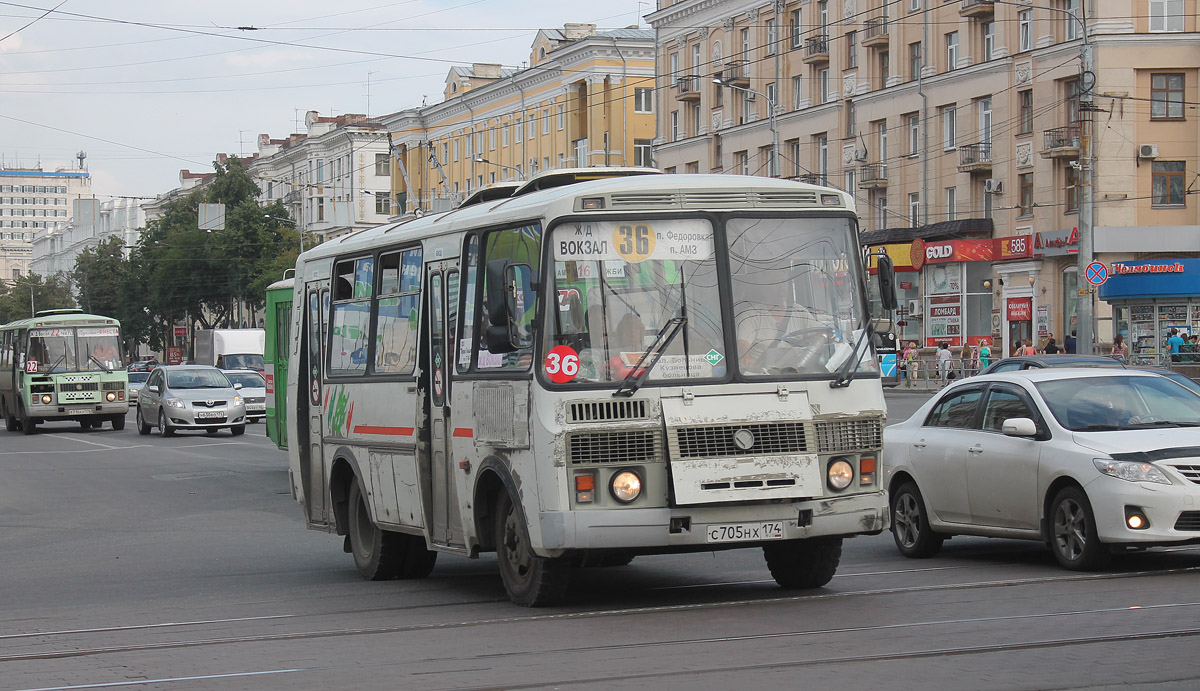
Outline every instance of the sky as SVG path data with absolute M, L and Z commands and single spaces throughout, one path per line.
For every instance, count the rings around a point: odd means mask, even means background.
M 441 100 L 445 77 L 453 66 L 485 61 L 519 68 L 528 62 L 530 47 L 539 28 L 560 28 L 567 22 L 596 23 L 599 30 L 633 26 L 654 7 L 644 0 L 444 0 L 356 1 L 274 0 L 182 2 L 175 0 L 26 0 L 0 3 L 0 163 L 9 168 L 42 166 L 43 171 L 77 164 L 76 153 L 84 150 L 96 197 L 153 197 L 179 187 L 179 171 L 210 172 L 217 153 L 253 155 L 259 133 L 281 138 L 304 129 L 304 114 L 313 109 L 326 116 L 357 112 L 377 116 Z

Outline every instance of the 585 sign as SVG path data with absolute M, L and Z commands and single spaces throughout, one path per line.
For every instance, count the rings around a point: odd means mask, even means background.
M 568 346 L 556 346 L 547 353 L 544 364 L 544 370 L 550 380 L 555 383 L 567 383 L 573 380 L 579 372 L 580 366 L 579 356 L 574 349 Z

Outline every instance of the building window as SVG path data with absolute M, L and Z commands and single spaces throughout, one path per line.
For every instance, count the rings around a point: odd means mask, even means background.
M 1074 213 L 1079 211 L 1080 198 L 1079 175 L 1079 171 L 1074 166 L 1068 165 L 1065 169 L 1065 213 Z
M 820 0 L 817 4 L 818 21 L 819 31 L 820 35 L 827 35 L 828 31 L 828 0 Z
M 520 143 L 523 139 L 523 128 L 521 120 L 517 119 L 514 124 L 513 132 L 514 138 L 515 143 Z
M 324 198 L 319 196 L 316 200 L 316 221 L 321 222 L 325 221 L 325 212 Z
M 800 162 L 801 151 L 800 148 L 800 141 L 796 139 L 787 142 L 788 162 L 792 177 L 799 177 L 802 173 Z
M 977 107 L 979 128 L 979 143 L 991 143 L 992 139 L 992 98 L 990 96 L 978 99 L 976 103 Z
M 701 45 L 698 43 L 692 45 L 692 63 L 691 67 L 692 75 L 700 75 L 703 71 L 703 67 L 701 63 Z M 692 88 L 698 91 L 700 87 L 699 76 L 692 79 Z
M 921 42 L 909 43 L 910 78 L 910 80 L 916 80 L 920 75 L 922 65 L 921 54 Z
M 845 35 L 847 54 L 846 53 L 847 68 L 855 68 L 858 66 L 857 55 L 857 32 L 851 31 Z
M 799 110 L 803 99 L 802 82 L 802 76 L 794 76 L 792 79 L 793 110 Z
M 888 159 L 888 130 L 886 120 L 875 122 L 875 128 L 877 133 L 878 151 L 878 161 L 886 163 Z
M 488 133 L 489 151 L 496 151 L 496 128 L 492 126 L 489 126 Z
M 565 127 L 565 105 L 557 105 L 557 130 L 562 131 Z
M 775 19 L 767 19 L 766 24 L 767 42 L 766 51 L 767 55 L 774 55 L 776 51 L 777 35 L 777 25 Z
M 831 99 L 830 91 L 829 70 L 827 68 L 819 70 L 818 75 L 817 83 L 819 91 L 818 103 L 823 104 L 829 102 Z
M 941 114 L 943 127 L 943 146 L 944 150 L 952 150 L 956 148 L 957 127 L 956 106 L 947 106 L 942 108 Z
M 1185 161 L 1153 161 L 1152 166 L 1152 205 L 1157 206 L 1177 206 L 1184 205 L 1185 183 L 1184 185 Z
M 712 144 L 712 149 L 713 155 L 712 160 L 714 168 L 723 168 L 723 142 L 722 137 L 718 134 L 714 134 Z
M 588 152 L 589 150 L 587 138 L 581 138 L 574 141 L 572 145 L 574 152 L 575 167 L 586 167 L 590 165 Z
M 1150 24 L 1150 32 L 1180 32 L 1184 30 L 1184 0 L 1150 0 L 1149 4 Z
M 853 169 L 844 170 L 844 185 L 843 189 L 853 197 L 856 193 L 856 171 Z
M 390 176 L 390 155 L 387 153 L 375 153 L 375 176 Z M 324 180 L 323 162 L 318 162 L 317 171 L 317 181 L 320 182 Z
M 982 23 L 981 27 L 983 38 L 983 60 L 987 61 L 993 59 L 995 48 L 995 23 L 991 21 Z
M 945 189 L 946 197 L 946 220 L 951 221 L 956 220 L 957 194 L 957 187 L 948 187 Z
M 390 214 L 390 200 L 387 192 L 375 192 L 375 212 L 378 214 Z
M 803 34 L 803 24 L 801 14 L 801 10 L 798 9 L 791 12 L 790 30 L 791 38 L 791 44 L 792 48 L 801 48 L 803 43 L 802 32 Z
M 920 202 L 919 193 L 909 193 L 909 217 L 910 227 L 914 228 L 920 226 Z
M 536 136 L 536 120 L 537 122 L 536 112 L 531 112 L 527 119 L 527 135 L 530 141 L 533 141 Z
M 1018 175 L 1019 187 L 1019 216 L 1028 216 L 1032 215 L 1033 201 L 1033 173 L 1023 173 Z
M 1024 90 L 1019 92 L 1019 105 L 1020 109 L 1019 126 L 1018 134 L 1029 134 L 1033 132 L 1033 90 Z
M 460 158 L 460 142 L 457 138 L 453 140 L 453 160 L 457 162 Z
M 906 118 L 908 137 L 908 147 L 907 154 L 914 157 L 920 153 L 920 124 L 919 115 L 915 114 L 909 114 Z
M 947 64 L 946 69 L 949 71 L 956 69 L 958 60 L 958 32 L 952 32 L 945 35 Z
M 888 208 L 886 191 L 881 191 L 877 196 L 875 206 L 876 224 L 876 228 L 880 230 L 886 229 L 888 224 L 887 209 Z
M 542 109 L 542 135 L 549 134 L 550 130 L 550 113 L 549 109 Z
M 671 137 L 672 141 L 676 141 L 680 139 L 681 135 L 679 123 L 679 111 L 672 111 L 670 114 L 670 119 Z
M 1018 12 L 1019 36 L 1019 52 L 1032 50 L 1033 46 L 1033 23 L 1032 10 L 1022 10 Z
M 821 182 L 825 183 L 825 177 L 828 173 L 828 139 L 827 135 L 823 134 L 816 137 L 817 151 L 817 172 L 822 178 Z
M 773 82 L 766 84 L 765 90 L 765 94 L 768 102 L 767 105 L 770 110 L 778 106 L 778 100 L 776 90 L 776 84 Z
M 1183 103 L 1184 99 L 1184 73 L 1171 73 L 1167 74 L 1151 74 L 1151 119 L 1184 119 Z
M 855 137 L 857 134 L 856 109 L 854 102 L 849 100 L 845 102 L 846 124 L 846 137 L 851 138 Z
M 652 139 L 634 139 L 634 165 L 641 167 L 653 167 L 652 156 Z
M 1071 16 L 1064 16 L 1064 40 L 1070 41 L 1079 38 L 1081 34 L 1080 29 L 1079 10 L 1080 4 L 1079 0 L 1064 0 L 1063 5 L 1063 9 Z
M 889 85 L 887 83 L 890 77 L 890 54 L 887 52 L 882 52 L 879 54 L 880 88 L 885 88 Z
M 1064 101 L 1066 112 L 1067 123 L 1073 124 L 1079 122 L 1080 97 L 1078 79 L 1074 79 L 1064 82 L 1064 87 L 1065 97 Z
M 701 107 L 699 103 L 691 105 L 691 114 L 692 132 L 698 135 L 701 133 L 701 128 L 703 123 Z
M 737 173 L 741 175 L 749 175 L 749 164 L 748 153 L 745 151 L 740 151 L 734 153 L 734 161 Z

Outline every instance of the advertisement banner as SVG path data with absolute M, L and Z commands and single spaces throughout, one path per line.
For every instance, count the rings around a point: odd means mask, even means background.
M 1077 227 L 1069 230 L 1041 232 L 1033 234 L 1033 256 L 1039 257 L 1044 256 L 1061 256 L 1072 253 L 1078 253 L 1079 232 Z
M 929 241 L 915 240 L 912 244 L 910 259 L 916 266 L 919 260 L 920 265 L 957 262 L 980 261 L 992 261 L 995 256 L 995 241 L 991 239 L 964 239 L 960 240 Z
M 929 297 L 926 319 L 927 328 L 926 347 L 935 347 L 943 343 L 947 343 L 952 346 L 962 345 L 962 308 L 959 296 Z
M 1039 306 L 1037 309 L 1037 334 L 1039 338 L 1046 338 L 1049 334 L 1049 306 Z
M 911 258 L 911 243 L 894 243 L 890 244 L 869 246 L 870 253 L 867 260 L 867 266 L 870 273 L 874 274 L 877 270 L 875 253 L 882 249 L 888 257 L 892 260 L 894 268 L 897 272 L 907 272 L 916 271 L 919 267 L 913 265 Z
M 1007 321 L 1011 322 L 1016 321 L 1033 321 L 1032 298 L 1008 298 L 1006 303 L 1007 315 Z
M 1018 236 L 999 238 L 995 240 L 996 245 L 995 252 L 995 259 L 1000 260 L 1027 258 L 1032 256 L 1033 246 L 1033 239 L 1031 235 L 1022 235 Z
M 182 347 L 177 347 L 173 346 L 167 348 L 167 364 L 174 365 L 180 364 L 182 361 Z

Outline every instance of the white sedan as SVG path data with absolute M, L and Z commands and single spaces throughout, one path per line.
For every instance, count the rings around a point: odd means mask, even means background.
M 972 377 L 942 390 L 906 421 L 886 428 L 883 437 L 884 478 L 889 488 L 893 536 L 901 553 L 912 558 L 933 556 L 949 536 L 962 534 L 1046 541 L 1062 566 L 1077 571 L 1105 566 L 1114 547 L 1163 545 L 1200 542 L 1200 396 L 1166 377 L 1135 370 L 1043 369 Z

